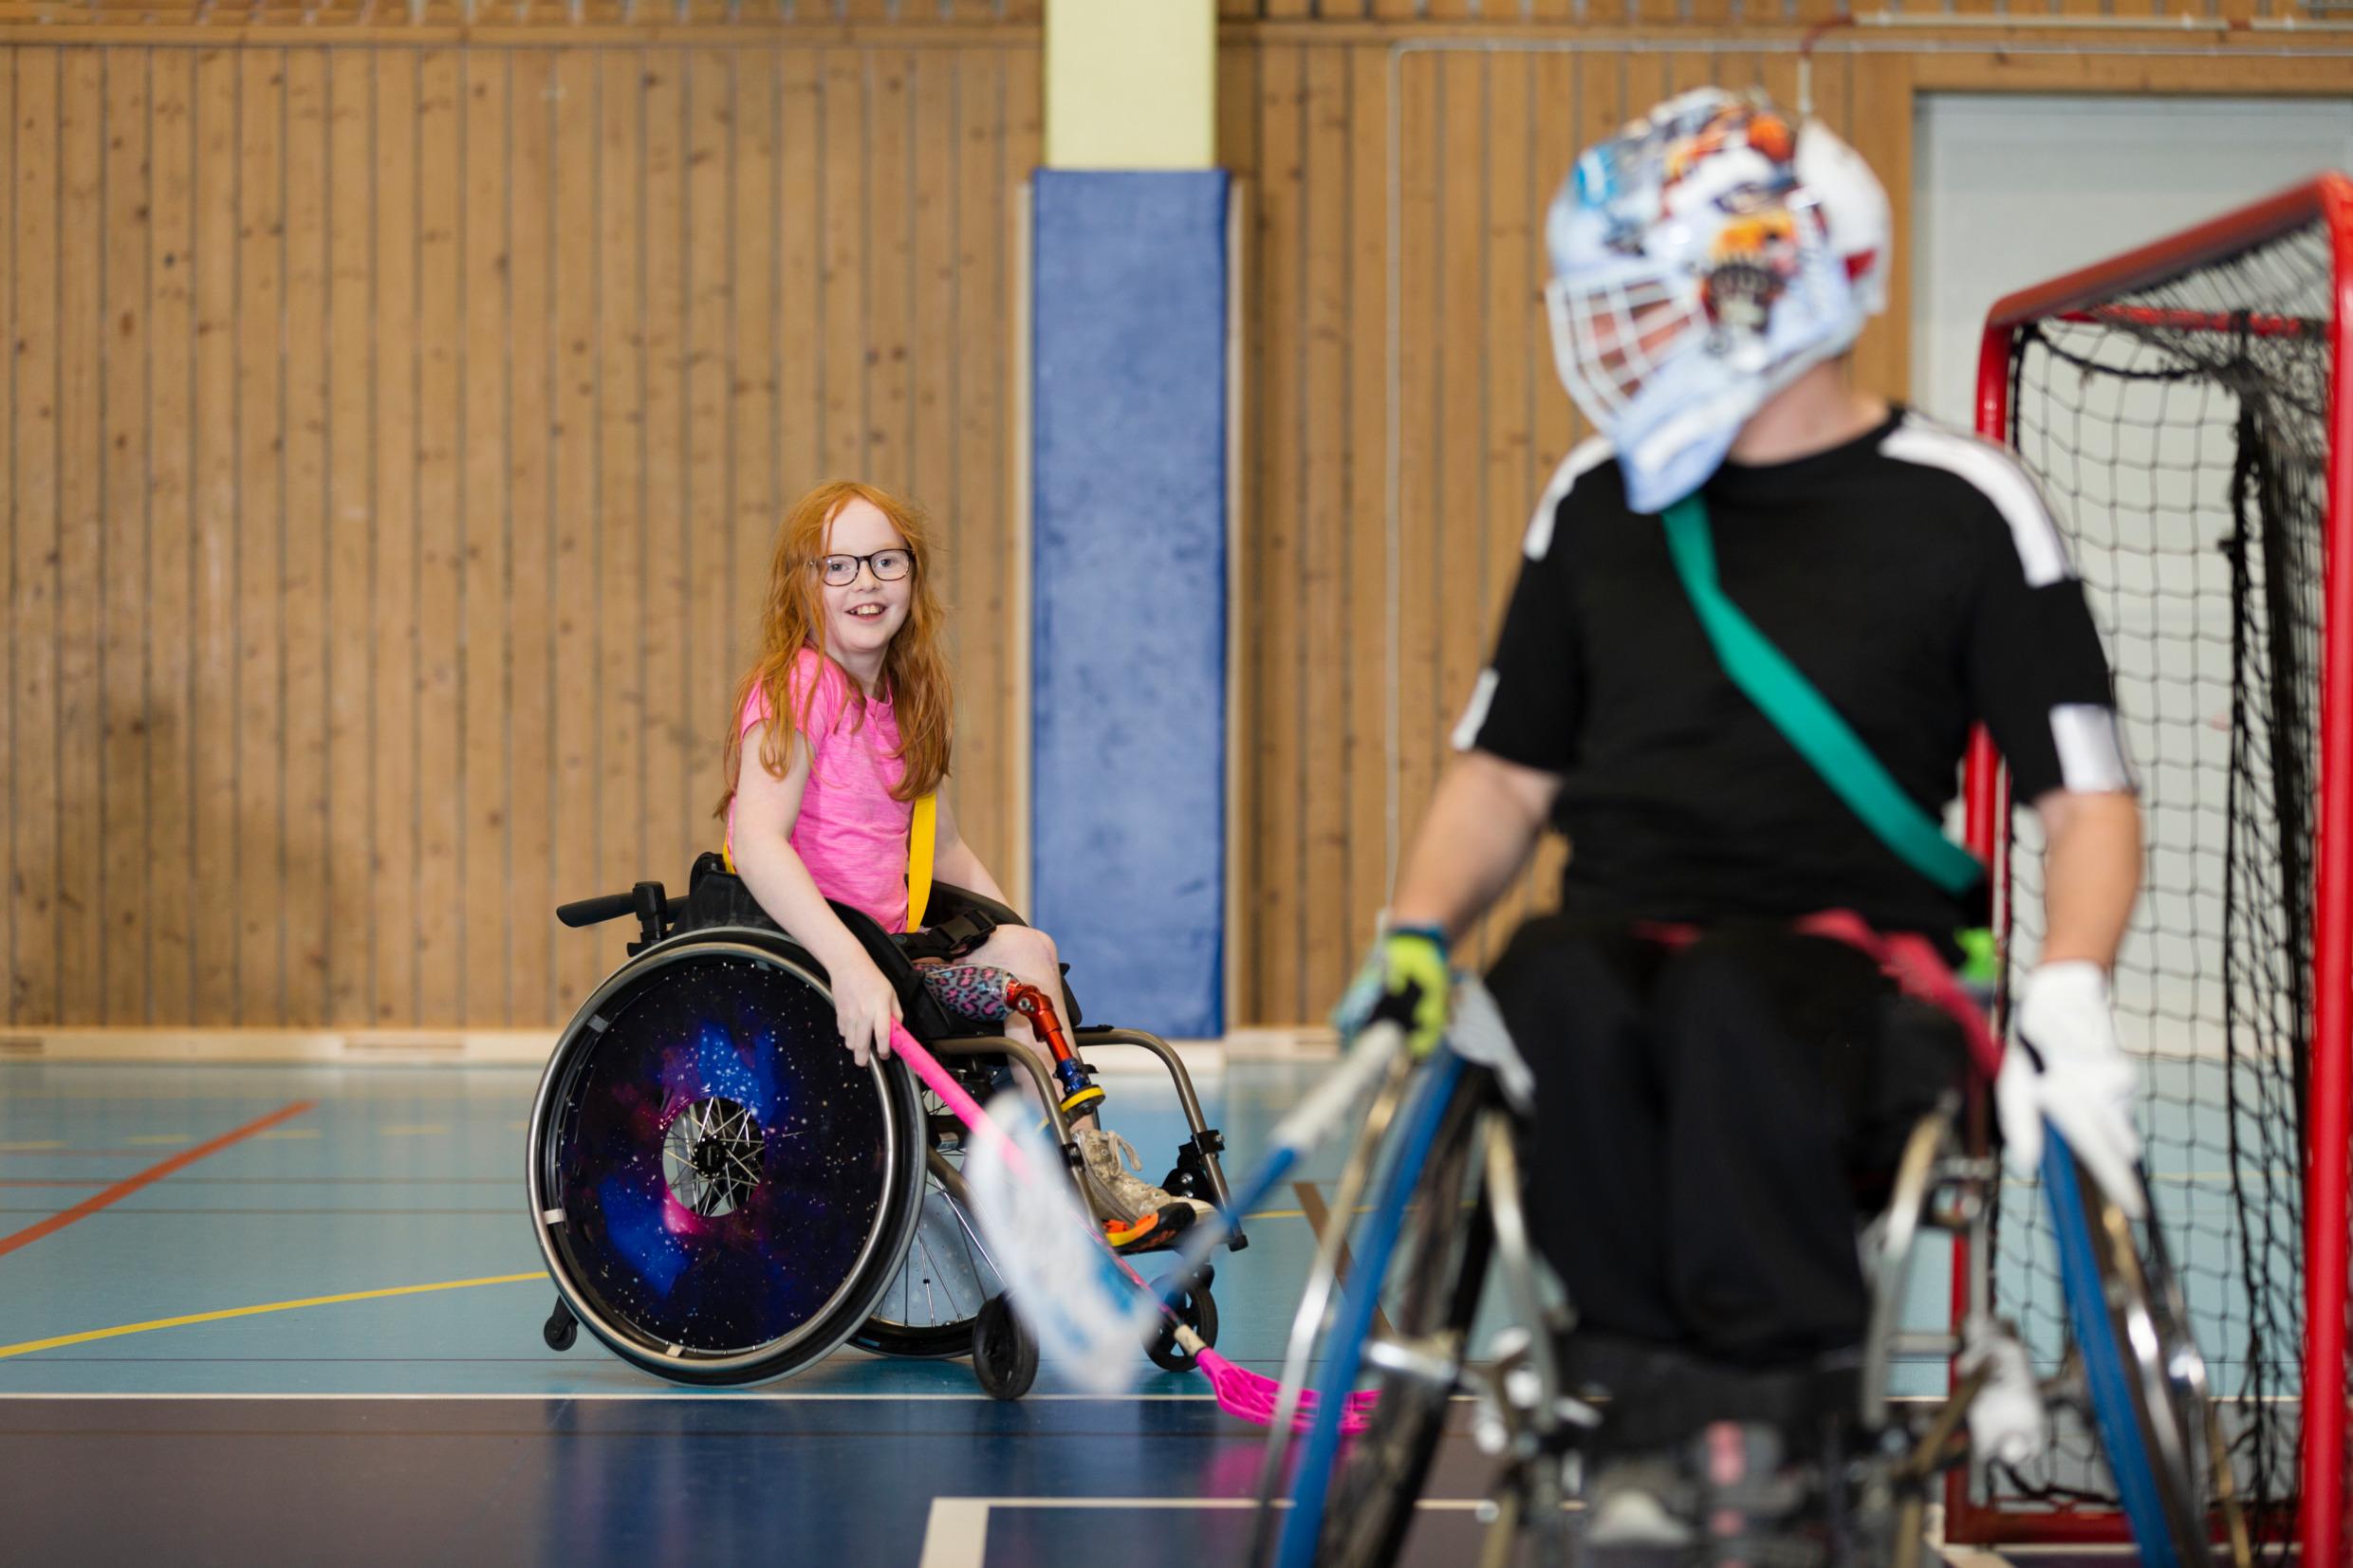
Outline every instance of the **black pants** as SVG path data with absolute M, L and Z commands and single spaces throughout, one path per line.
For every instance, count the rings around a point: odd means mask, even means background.
M 1843 944 L 1774 927 L 1719 929 L 1678 950 L 1615 929 L 1554 916 L 1523 927 L 1489 978 L 1507 1022 L 1537 1078 L 1537 1116 L 1528 1160 L 1531 1232 L 1566 1284 L 1581 1328 L 1749 1368 L 1791 1365 L 1860 1344 L 1869 1304 L 1858 1262 L 1857 1217 L 1879 1208 L 1905 1137 L 1939 1094 L 1960 1081 L 1966 1047 L 1949 1018 L 1901 995 L 1868 958 Z

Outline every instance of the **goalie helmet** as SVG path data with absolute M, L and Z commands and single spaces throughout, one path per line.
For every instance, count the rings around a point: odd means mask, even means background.
M 1797 126 L 1764 97 L 1704 87 L 1671 100 L 1582 156 L 1547 212 L 1547 243 L 1552 274 L 1546 294 L 1557 369 L 1575 402 L 1616 448 L 1634 510 L 1655 513 L 1699 487 L 1721 463 L 1740 427 L 1765 401 L 1812 365 L 1844 351 L 1885 304 L 1890 224 L 1886 194 L 1861 157 L 1818 120 Z

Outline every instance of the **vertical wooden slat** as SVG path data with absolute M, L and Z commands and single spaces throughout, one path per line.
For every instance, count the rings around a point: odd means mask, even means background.
M 599 799 L 598 881 L 603 890 L 625 889 L 639 878 L 675 875 L 651 866 L 644 839 L 642 729 L 646 703 L 641 653 L 647 619 L 643 523 L 643 407 L 646 377 L 644 273 L 643 157 L 647 135 L 641 84 L 648 68 L 642 55 L 615 51 L 601 56 L 599 269 L 596 310 L 602 337 L 599 363 L 600 434 L 598 508 L 597 686 L 592 697 L 600 739 L 591 747 L 590 768 Z
M 913 489 L 909 346 L 913 245 L 909 83 L 914 59 L 901 51 L 878 50 L 872 55 L 867 101 L 868 176 L 862 207 L 867 233 L 865 252 L 866 325 L 863 356 L 866 367 L 864 474 L 874 482 L 901 494 Z
M 1535 414 L 1533 463 L 1529 491 L 1531 508 L 1555 468 L 1585 432 L 1554 367 L 1542 292 L 1550 272 L 1543 237 L 1546 213 L 1581 151 L 1580 59 L 1572 54 L 1546 53 L 1534 58 L 1533 147 L 1528 200 L 1531 224 L 1528 249 L 1531 272 L 1531 341 Z
M 778 514 L 819 481 L 824 470 L 824 442 L 826 375 L 826 313 L 832 302 L 826 291 L 824 224 L 825 109 L 827 83 L 823 51 L 790 49 L 779 61 L 781 128 L 774 230 L 779 264 L 777 346 L 779 391 L 775 444 L 779 458 Z
M 1396 681 L 1384 719 L 1385 738 L 1395 738 L 1391 810 L 1400 824 L 1397 844 L 1400 856 L 1410 850 L 1412 830 L 1426 807 L 1432 773 L 1430 725 L 1439 699 L 1435 677 L 1436 615 L 1432 576 L 1436 518 L 1441 510 L 1436 487 L 1436 438 L 1439 409 L 1438 258 L 1436 245 L 1442 174 L 1439 113 L 1439 57 L 1406 57 L 1399 66 L 1400 165 L 1399 362 L 1394 396 L 1399 404 L 1397 504 L 1388 548 L 1385 617 L 1395 646 Z
M 1388 558 L 1386 533 L 1389 465 L 1388 399 L 1389 188 L 1385 128 L 1391 58 L 1378 46 L 1359 46 L 1348 50 L 1351 141 L 1349 157 L 1347 378 L 1349 462 L 1344 544 L 1347 559 L 1345 621 L 1348 654 L 1341 658 L 1345 706 L 1346 855 L 1344 895 L 1339 900 L 1347 914 L 1346 943 L 1352 952 L 1369 939 L 1375 915 L 1389 894 L 1388 822 L 1393 780 L 1386 752 Z M 1375 126 L 1384 127 L 1379 157 L 1368 140 Z
M 237 501 L 236 392 L 237 57 L 225 49 L 200 53 L 195 67 L 195 236 L 191 260 L 195 296 L 195 373 L 191 445 L 195 457 L 195 506 L 193 517 L 189 756 L 195 989 L 192 1023 L 227 1024 L 236 1016 L 237 926 L 222 890 L 234 887 L 237 815 L 235 802 L 233 588 L 235 507 Z
M 14 622 L 18 487 L 12 453 L 15 430 L 14 367 L 21 317 L 16 289 L 17 267 L 14 248 L 19 242 L 13 219 L 18 188 L 16 91 L 20 51 L 12 51 L 0 65 L 0 255 L 8 256 L 8 274 L 0 286 L 0 342 L 7 344 L 11 368 L 0 378 L 0 437 L 10 442 L 11 462 L 0 462 L 0 568 L 8 575 L 0 595 Z M 0 636 L 0 786 L 10 793 L 0 804 L 0 1022 L 14 1022 L 16 1006 L 15 927 L 21 892 L 13 860 L 14 784 L 15 638 Z
M 460 302 L 465 285 L 458 244 L 466 179 L 459 141 L 462 55 L 453 48 L 423 50 L 417 70 L 417 402 L 416 509 L 412 520 L 417 560 L 413 610 L 417 633 L 415 809 L 417 830 L 416 939 L 419 1024 L 448 1025 L 462 1019 L 461 955 L 472 938 L 459 865 L 462 732 L 457 651 L 461 584 L 458 556 L 463 415 L 460 406 Z
M 326 489 L 328 278 L 327 53 L 299 48 L 285 59 L 285 367 L 283 563 L 284 836 L 280 899 L 285 912 L 284 1023 L 315 1027 L 326 1017 L 327 802 L 326 672 L 330 659 L 324 609 L 332 531 Z
M 1376 353 L 1378 339 L 1352 345 L 1348 337 L 1349 84 L 1347 56 L 1341 48 L 1314 47 L 1306 52 L 1303 201 L 1305 492 L 1300 575 L 1303 599 L 1301 816 L 1304 848 L 1300 898 L 1304 927 L 1300 1018 L 1318 1018 L 1337 999 L 1350 956 L 1350 922 L 1341 893 L 1344 885 L 1345 817 L 1328 804 L 1330 782 L 1343 780 L 1347 763 L 1342 651 L 1346 645 L 1347 533 L 1375 510 L 1351 515 L 1349 504 L 1347 376 L 1349 352 Z
M 192 1021 L 192 618 L 194 281 L 195 55 L 189 50 L 162 49 L 151 54 L 153 200 L 148 318 L 151 348 L 149 438 L 147 455 L 149 538 L 147 795 L 150 808 L 148 1024 L 183 1024 Z
M 378 1023 L 419 1021 L 416 928 L 421 915 L 417 897 L 417 796 L 422 772 L 416 736 L 418 689 L 417 516 L 420 358 L 418 329 L 419 171 L 417 155 L 419 69 L 416 50 L 377 50 L 373 70 L 376 269 L 375 291 L 375 543 L 371 612 L 374 784 L 369 837 L 375 960 L 373 1004 Z
M 101 816 L 101 677 L 103 445 L 100 360 L 103 138 L 101 53 L 92 47 L 65 50 L 59 107 L 58 389 L 57 723 L 60 855 L 58 1004 L 61 1020 L 98 1018 L 102 1005 L 100 887 L 105 857 Z
M 1020 47 L 1004 52 L 1002 163 L 996 187 L 1009 194 L 1029 180 L 1043 157 L 1043 92 L 1040 50 Z M 1010 340 L 1014 321 L 1010 288 L 1014 273 L 1009 251 L 1001 250 L 996 335 L 1006 367 L 999 375 L 1000 413 L 996 439 L 1000 447 L 1015 438 L 1010 378 L 1015 359 Z M 1027 768 L 1010 754 L 1005 757 L 1003 826 L 1005 861 L 1029 852 L 1026 824 L 1029 802 L 1021 790 Z M 1015 672 L 1028 666 L 1014 663 L 1014 639 L 1028 637 L 1028 628 L 1008 617 L 998 622 L 1005 643 L 1003 693 L 988 721 L 1012 731 L 1018 714 L 1027 711 L 1028 692 L 1014 691 Z M 991 512 L 990 547 L 1010 563 L 1017 540 L 1027 540 L 1026 524 L 1015 525 L 1011 470 L 997 488 Z M 1027 867 L 1015 866 L 1009 872 L 1022 887 L 1029 881 Z M 1007 245 L 1008 223 L 1001 218 L 995 231 Z
M 965 553 L 956 535 L 954 380 L 959 357 L 967 350 L 957 338 L 954 301 L 957 233 L 955 205 L 957 59 L 944 52 L 923 51 L 911 57 L 909 93 L 915 115 L 911 142 L 915 182 L 910 203 L 912 314 L 910 365 L 912 450 L 909 470 L 910 489 L 931 514 L 942 555 L 934 579 L 951 603 L 952 650 L 958 653 L 973 635 L 993 636 L 993 623 L 977 623 L 965 634 L 953 611 L 955 575 Z
M 955 144 L 953 170 L 956 254 L 954 311 L 959 325 L 954 369 L 954 445 L 952 495 L 932 501 L 947 522 L 954 587 L 952 606 L 958 708 L 953 800 L 966 839 L 1002 883 L 1014 874 L 1008 864 L 1011 739 L 1000 716 L 1007 710 L 1007 640 L 1025 629 L 1010 625 L 1010 548 L 997 527 L 1007 507 L 1007 333 L 997 329 L 1007 317 L 1010 189 L 1002 112 L 1006 83 L 1001 55 L 972 53 L 955 60 Z
M 628 763 L 643 790 L 642 863 L 634 876 L 682 880 L 688 868 L 685 788 L 685 632 L 694 611 L 688 598 L 689 563 L 701 543 L 693 536 L 687 504 L 685 366 L 688 270 L 687 131 L 686 54 L 666 50 L 647 54 L 645 66 L 642 266 L 645 310 L 642 514 L 644 619 L 629 631 L 638 642 L 644 685 L 639 731 Z
M 378 455 L 374 413 L 380 347 L 375 329 L 379 280 L 373 231 L 377 212 L 375 56 L 368 50 L 337 50 L 330 53 L 328 154 L 330 169 L 328 372 L 330 386 L 325 620 L 327 630 L 327 850 L 324 950 L 326 962 L 326 1021 L 343 1026 L 372 1022 L 380 926 L 374 897 L 372 808 L 376 782 L 372 553 L 380 526 L 374 479 Z
M 921 52 L 908 62 L 908 96 L 917 114 L 909 145 L 917 178 L 907 220 L 914 240 L 908 266 L 913 290 L 911 380 L 913 447 L 907 483 L 932 518 L 932 539 L 940 544 L 931 577 L 948 601 L 948 656 L 962 697 L 962 649 L 999 633 L 992 619 L 965 624 L 957 614 L 957 573 L 978 540 L 959 530 L 955 479 L 955 371 L 970 348 L 958 338 L 955 306 L 955 87 L 960 63 L 952 53 Z
M 1898 56 L 1869 56 L 1857 62 L 1854 75 L 1853 144 L 1872 169 L 1880 171 L 1890 200 L 1894 266 L 1889 267 L 1887 310 L 1867 326 L 1855 350 L 1856 385 L 1894 400 L 1910 397 L 1905 371 L 1908 362 L 1910 251 L 1912 135 L 1914 116 L 1911 59 Z
M 1245 733 L 1252 737 L 1250 768 L 1256 844 L 1250 860 L 1262 880 L 1250 904 L 1257 1012 L 1268 1019 L 1297 1019 L 1306 1005 L 1300 981 L 1303 938 L 1302 833 L 1303 741 L 1300 544 L 1304 478 L 1303 315 L 1306 270 L 1303 244 L 1305 49 L 1272 46 L 1264 49 L 1259 81 L 1259 175 L 1256 208 L 1259 318 L 1259 415 L 1251 421 L 1259 445 L 1252 533 L 1259 542 L 1243 585 L 1241 657 L 1257 675 L 1257 694 Z
M 517 815 L 508 768 L 510 726 L 522 716 L 509 709 L 511 611 L 508 594 L 510 515 L 507 478 L 510 457 L 509 377 L 525 373 L 509 332 L 510 238 L 508 231 L 510 187 L 515 174 L 509 132 L 509 55 L 479 49 L 462 57 L 459 141 L 463 202 L 460 264 L 462 328 L 453 344 L 461 357 L 459 447 L 461 493 L 455 560 L 462 643 L 455 705 L 463 753 L 458 836 L 465 945 L 456 958 L 463 984 L 455 1017 L 475 1027 L 511 1023 L 512 932 L 518 913 L 512 895 L 510 831 Z
M 103 640 L 101 657 L 102 802 L 99 844 L 103 866 L 98 1018 L 109 1024 L 144 1024 L 149 1012 L 146 923 L 148 907 L 147 764 L 150 703 L 146 676 L 146 631 L 149 614 L 147 486 L 147 370 L 151 341 L 147 293 L 150 256 L 148 51 L 124 47 L 103 56 L 103 304 L 101 314 L 103 412 L 102 566 Z
M 9 636 L 12 656 L 10 797 L 14 851 L 10 894 L 15 910 L 10 1013 L 13 1023 L 35 1025 L 58 1022 L 58 915 L 65 863 L 58 839 L 57 712 L 58 549 L 58 340 L 53 330 L 28 330 L 35 323 L 54 323 L 58 307 L 60 50 L 29 47 L 12 51 L 15 99 L 11 286 L 18 327 L 13 342 L 15 506 Z
M 732 440 L 729 396 L 734 336 L 731 325 L 738 280 L 732 279 L 732 152 L 742 131 L 734 102 L 732 61 L 727 51 L 710 50 L 691 56 L 687 100 L 691 114 L 685 239 L 689 265 L 686 473 L 692 577 L 680 639 L 687 655 L 679 710 L 671 717 L 684 748 L 675 875 L 683 876 L 695 853 L 717 842 L 705 824 L 718 790 L 725 704 L 734 675 L 730 655 L 732 558 L 731 494 L 740 468 L 758 452 L 739 449 Z
M 1534 58 L 1498 54 L 1488 62 L 1484 310 L 1485 322 L 1484 517 L 1480 547 L 1482 574 L 1473 623 L 1465 629 L 1473 671 L 1485 666 L 1522 558 L 1521 545 L 1539 482 L 1531 474 L 1535 351 L 1545 333 L 1533 251 L 1541 216 L 1530 187 L 1531 92 Z M 1527 912 L 1527 886 L 1523 879 L 1509 890 L 1487 923 L 1477 962 L 1491 961 Z M 1466 701 L 1468 690 L 1457 692 L 1455 703 Z
M 599 847 L 599 790 L 608 772 L 600 750 L 605 717 L 599 709 L 598 504 L 603 438 L 599 401 L 601 372 L 603 137 L 599 57 L 574 48 L 555 55 L 550 148 L 554 168 L 551 285 L 555 316 L 552 402 L 548 459 L 552 481 L 552 642 L 549 699 L 554 776 L 549 800 L 549 890 L 556 903 L 618 890 L 628 884 L 609 881 Z M 588 995 L 610 933 L 548 932 L 553 948 L 553 1016 L 562 1016 Z
M 1412 19 L 1424 13 L 1428 0 L 1372 0 L 1372 15 L 1381 19 Z
M 1409 793 L 1410 816 L 1420 817 L 1435 772 L 1448 753 L 1448 737 L 1485 658 L 1477 626 L 1485 595 L 1484 527 L 1489 475 L 1482 450 L 1488 412 L 1481 360 L 1484 357 L 1488 120 L 1491 61 L 1472 54 L 1442 57 L 1439 157 L 1445 170 L 1439 207 L 1438 267 L 1434 280 L 1440 342 L 1435 507 L 1422 517 L 1408 512 L 1409 526 L 1423 530 L 1407 556 L 1409 580 L 1415 568 L 1427 572 L 1436 602 L 1434 633 L 1423 657 L 1435 664 L 1436 687 L 1425 705 L 1406 710 L 1407 774 L 1420 785 Z
M 822 190 L 819 216 L 823 260 L 823 417 L 821 453 L 825 478 L 860 478 L 866 472 L 866 358 L 865 234 L 868 212 L 865 194 L 870 175 L 865 116 L 870 65 L 865 50 L 830 50 L 824 55 Z
M 781 259 L 776 243 L 782 111 L 776 54 L 740 51 L 734 55 L 734 156 L 732 194 L 733 323 L 731 332 L 730 416 L 732 424 L 733 501 L 730 588 L 724 600 L 729 638 L 715 702 L 693 718 L 716 767 L 724 745 L 734 684 L 756 656 L 770 550 L 783 503 L 775 426 L 780 370 L 775 328 Z M 705 813 L 731 782 L 721 778 L 710 797 L 695 802 Z M 721 833 L 719 823 L 698 819 L 711 842 Z
M 262 1027 L 282 1022 L 285 1011 L 283 873 L 285 837 L 281 622 L 283 605 L 285 400 L 282 324 L 284 249 L 284 55 L 275 49 L 239 52 L 236 291 L 236 501 L 234 546 L 236 870 L 232 906 L 238 934 L 235 1022 Z
M 550 965 L 556 895 L 549 880 L 554 808 L 553 618 L 563 611 L 556 599 L 550 432 L 559 341 L 552 328 L 558 307 L 551 284 L 555 224 L 550 123 L 556 79 L 550 51 L 522 49 L 511 54 L 506 113 L 510 166 L 505 195 L 509 241 L 504 290 L 509 311 L 509 374 L 504 421 L 510 444 L 503 486 L 510 546 L 503 596 L 510 619 L 510 661 L 504 696 L 507 772 L 510 803 L 507 864 L 510 965 L 509 1022 L 521 1027 L 544 1024 L 565 1016 L 567 999 L 553 995 Z

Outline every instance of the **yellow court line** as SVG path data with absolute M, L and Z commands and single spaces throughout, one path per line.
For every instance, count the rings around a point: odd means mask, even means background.
M 127 1145 L 173 1145 L 189 1143 L 192 1135 L 184 1132 L 171 1134 L 146 1134 L 125 1136 L 123 1142 Z
M 446 1135 L 448 1132 L 447 1124 L 388 1124 L 379 1130 L 385 1135 Z
M 504 1283 L 543 1281 L 548 1278 L 543 1270 L 528 1273 L 479 1278 L 325 1296 L 209 1312 L 94 1330 L 9 1345 L 0 1345 L 0 1358 L 156 1330 L 307 1307 Z
M 0 1142 L 0 1153 L 18 1153 L 60 1149 L 65 1146 L 59 1140 L 42 1141 L 19 1141 Z
M 258 1140 L 317 1139 L 323 1136 L 322 1131 L 314 1128 L 305 1129 L 281 1129 L 269 1130 L 255 1135 Z

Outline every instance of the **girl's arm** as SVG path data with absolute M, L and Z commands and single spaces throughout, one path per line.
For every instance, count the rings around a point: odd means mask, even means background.
M 961 837 L 946 792 L 937 794 L 934 871 L 936 878 L 1002 903 L 1010 903 L 980 859 Z
M 862 1066 L 871 1051 L 888 1056 L 891 1022 L 901 1015 L 895 989 L 827 902 L 789 840 L 808 778 L 811 755 L 804 737 L 797 733 L 791 738 L 789 766 L 782 777 L 769 773 L 760 759 L 767 729 L 765 723 L 745 733 L 735 802 L 732 853 L 738 874 L 769 916 L 824 966 L 832 985 L 841 1036 Z

